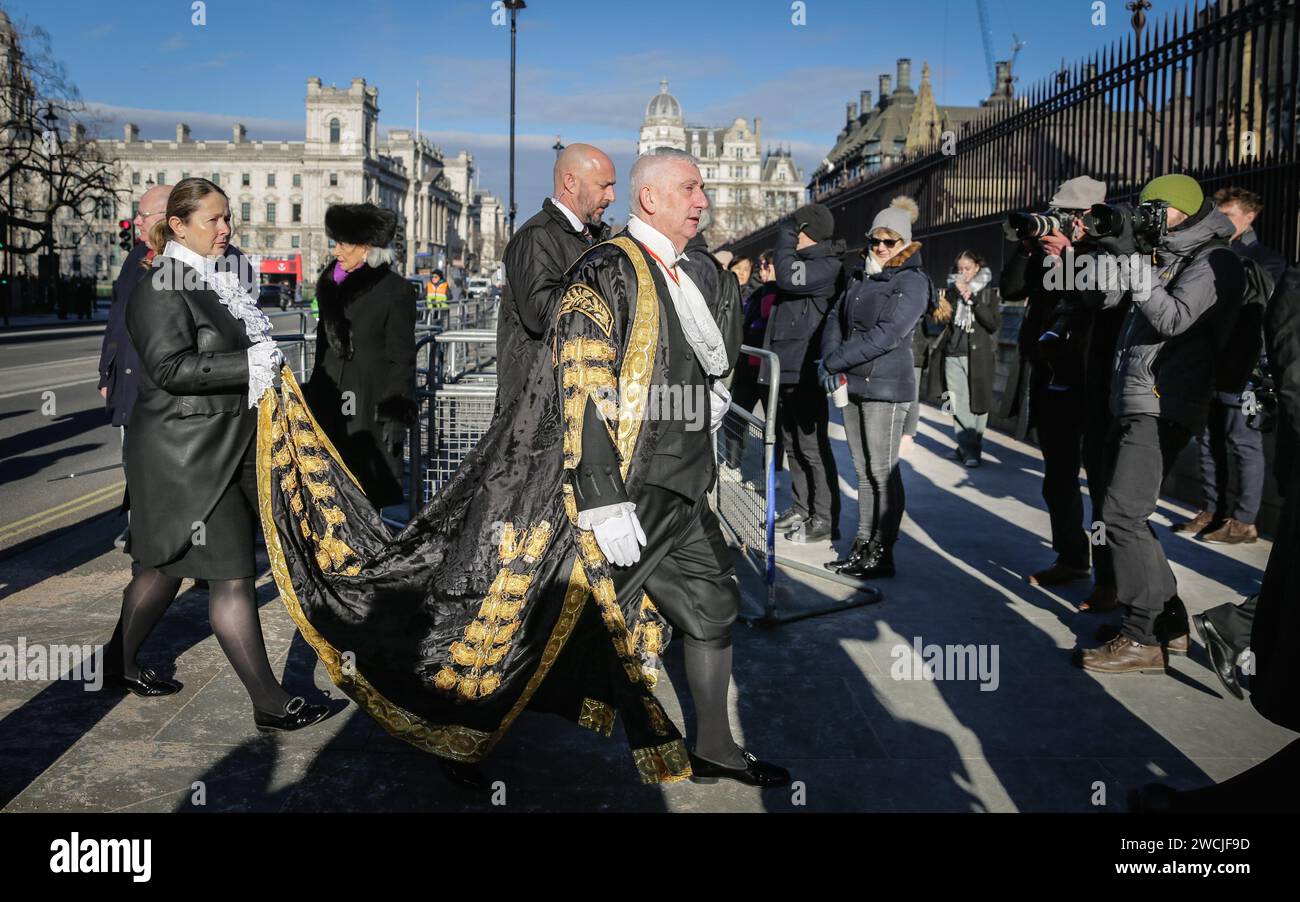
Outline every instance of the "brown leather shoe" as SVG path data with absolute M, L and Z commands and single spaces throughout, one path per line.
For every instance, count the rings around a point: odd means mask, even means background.
M 1053 586 L 1086 579 L 1091 575 L 1090 569 L 1073 567 L 1064 565 L 1059 560 L 1047 569 L 1031 574 L 1028 578 L 1029 584 L 1037 586 Z
M 1165 673 L 1164 653 L 1160 645 L 1144 645 L 1121 634 L 1100 647 L 1082 651 L 1080 658 L 1080 666 L 1087 671 L 1101 673 Z
M 1202 510 L 1195 515 L 1191 520 L 1175 525 L 1172 530 L 1177 533 L 1186 533 L 1197 535 L 1209 528 L 1218 521 L 1218 513 Z
M 1089 596 L 1080 603 L 1079 611 L 1090 613 L 1104 613 L 1115 609 L 1117 605 L 1117 593 L 1115 588 L 1110 586 L 1095 585 Z
M 1215 544 L 1248 544 L 1255 543 L 1258 539 L 1258 531 L 1255 525 L 1229 518 L 1217 529 L 1199 536 L 1204 542 Z
M 1168 654 L 1173 655 L 1180 655 L 1184 656 L 1188 655 L 1189 647 L 1189 634 L 1184 634 L 1169 640 L 1163 645 Z

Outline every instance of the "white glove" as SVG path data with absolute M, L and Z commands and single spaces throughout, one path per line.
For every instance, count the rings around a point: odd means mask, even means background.
M 712 385 L 709 397 L 711 410 L 710 433 L 716 433 L 722 424 L 726 413 L 730 406 L 731 398 L 729 391 L 721 381 L 715 381 Z
M 641 547 L 646 544 L 646 537 L 631 505 L 617 504 L 609 507 L 619 509 L 616 515 L 600 517 L 594 516 L 592 531 L 603 554 L 609 563 L 616 566 L 628 567 L 639 561 L 641 554 Z M 585 513 L 594 515 L 603 510 L 599 508 Z

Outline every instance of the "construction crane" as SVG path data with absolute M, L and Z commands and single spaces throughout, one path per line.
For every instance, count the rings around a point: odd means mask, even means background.
M 982 41 L 990 85 L 990 94 L 996 94 L 1003 89 L 1003 85 L 998 84 L 993 46 L 993 38 L 987 0 L 976 0 L 980 21 Z M 1018 35 L 1013 34 L 1013 45 L 1008 65 L 1008 80 L 1011 80 L 1011 74 L 1014 70 L 1015 61 L 1021 49 L 1025 46 L 1025 42 L 1019 39 Z

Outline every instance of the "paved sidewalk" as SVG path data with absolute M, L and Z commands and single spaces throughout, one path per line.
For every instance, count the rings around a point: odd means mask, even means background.
M 897 551 L 898 578 L 883 581 L 884 602 L 773 628 L 737 626 L 732 720 L 748 749 L 790 766 L 804 791 L 761 792 L 732 784 L 639 786 L 620 732 L 606 740 L 552 717 L 523 715 L 487 767 L 504 784 L 505 810 L 782 811 L 1122 811 L 1127 788 L 1156 779 L 1187 787 L 1227 778 L 1277 751 L 1294 738 L 1222 691 L 1195 639 L 1190 658 L 1175 658 L 1167 676 L 1096 677 L 1070 666 L 1071 649 L 1091 644 L 1098 620 L 1074 609 L 1089 587 L 1080 583 L 1054 592 L 1029 587 L 1023 576 L 1051 561 L 1047 519 L 1039 498 L 1042 462 L 1034 448 L 997 434 L 987 436 L 986 466 L 973 472 L 943 458 L 952 445 L 948 417 L 926 407 L 916 449 L 904 460 L 908 515 Z M 332 689 L 338 711 L 322 726 L 283 737 L 262 737 L 254 730 L 248 700 L 210 633 L 205 592 L 187 587 L 145 648 L 144 661 L 174 668 L 185 689 L 158 701 L 88 692 L 72 682 L 0 682 L 0 802 L 6 810 L 190 811 L 201 780 L 207 810 L 493 810 L 490 801 L 447 783 L 433 759 L 386 735 L 330 685 L 264 576 L 260 583 L 263 625 L 275 665 L 291 690 Z M 0 643 L 102 643 L 112 630 L 129 568 L 110 543 L 121 524 L 109 517 L 0 566 Z M 1167 523 L 1191 512 L 1163 502 L 1156 522 L 1189 609 L 1195 612 L 1255 590 L 1270 545 L 1214 547 L 1169 533 Z M 982 692 L 979 680 L 899 680 L 901 647 L 979 644 L 997 650 L 996 689 Z M 854 597 L 853 590 L 813 576 L 782 572 L 779 591 L 790 605 Z M 851 460 L 837 426 L 846 546 L 856 519 Z M 673 643 L 660 689 L 670 714 L 683 722 L 673 685 L 684 687 L 680 643 Z M 793 547 L 782 540 L 781 552 L 817 564 L 831 553 L 829 543 Z M 756 586 L 747 586 L 747 605 L 762 603 Z

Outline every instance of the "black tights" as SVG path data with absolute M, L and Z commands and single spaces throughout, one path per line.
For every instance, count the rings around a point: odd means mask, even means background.
M 269 663 L 259 620 L 252 577 L 240 579 L 209 581 L 209 615 L 212 628 L 224 653 L 249 694 L 255 708 L 269 714 L 281 714 L 290 697 L 276 679 Z M 105 653 L 110 667 L 120 660 L 123 675 L 138 679 L 137 653 L 174 598 L 180 585 L 180 578 L 167 576 L 152 568 L 142 568 L 125 589 L 121 616 Z
M 696 714 L 697 732 L 695 748 L 696 755 L 714 763 L 729 767 L 745 767 L 745 761 L 731 734 L 729 721 L 728 696 L 732 665 L 732 648 L 729 642 L 724 647 L 686 637 L 684 645 L 687 679 Z

